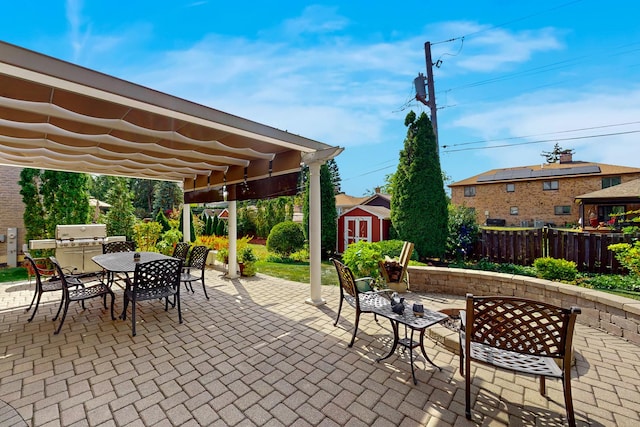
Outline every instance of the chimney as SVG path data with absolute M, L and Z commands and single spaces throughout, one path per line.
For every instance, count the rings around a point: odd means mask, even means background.
M 380 194 L 380 189 L 381 191 L 380 187 L 375 187 L 375 194 Z
M 572 150 L 565 150 L 560 153 L 560 157 L 559 160 L 560 164 L 569 163 L 573 162 L 572 161 L 572 154 L 573 154 Z

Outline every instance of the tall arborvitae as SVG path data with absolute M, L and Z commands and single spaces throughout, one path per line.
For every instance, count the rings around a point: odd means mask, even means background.
M 416 250 L 421 257 L 443 257 L 446 248 L 448 217 L 447 202 L 435 137 L 430 120 L 424 112 L 416 120 L 416 115 L 412 110 L 405 119 L 405 125 L 408 129 L 403 149 L 400 153 L 400 159 L 394 178 L 391 205 L 391 219 L 399 239 L 414 242 Z

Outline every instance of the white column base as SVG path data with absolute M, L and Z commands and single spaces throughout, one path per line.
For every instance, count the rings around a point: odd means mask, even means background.
M 314 300 L 310 298 L 305 299 L 305 303 L 314 306 L 318 306 L 326 304 L 326 300 L 322 298 L 321 298 L 318 300 Z

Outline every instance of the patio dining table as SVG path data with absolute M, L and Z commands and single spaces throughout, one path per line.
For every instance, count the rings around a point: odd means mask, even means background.
M 168 259 L 172 257 L 163 254 L 152 252 L 116 252 L 98 255 L 91 258 L 95 263 L 106 271 L 115 274 L 125 274 L 128 280 L 129 278 L 129 273 L 135 273 L 136 265 L 138 264 L 157 260 Z M 120 318 L 124 318 L 124 311 L 120 316 Z M 139 258 L 133 256 L 139 254 Z
M 152 252 L 116 252 L 105 254 L 97 255 L 91 258 L 95 263 L 107 271 L 115 273 L 133 273 L 137 264 L 156 260 L 172 258 L 163 254 Z M 139 254 L 139 259 L 134 258 L 134 254 Z

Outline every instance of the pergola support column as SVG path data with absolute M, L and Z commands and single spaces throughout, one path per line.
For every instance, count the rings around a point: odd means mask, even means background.
M 237 261 L 237 202 L 233 200 L 228 202 L 228 231 L 229 251 L 228 268 L 227 277 L 232 279 L 237 277 L 237 268 L 238 270 Z
M 310 185 L 309 186 L 309 243 L 310 265 L 310 298 L 305 301 L 306 303 L 318 306 L 326 303 L 321 294 L 321 208 L 320 185 L 320 167 L 325 162 L 313 162 L 308 164 Z

